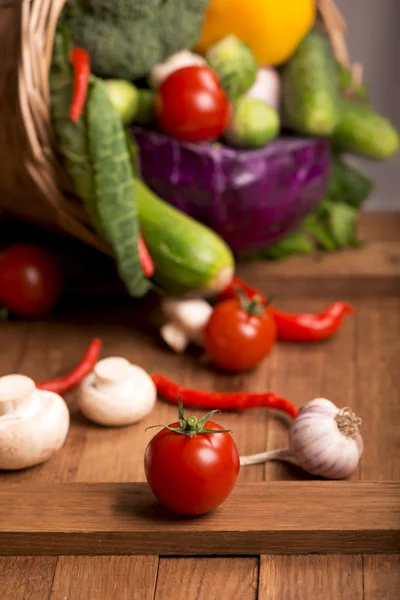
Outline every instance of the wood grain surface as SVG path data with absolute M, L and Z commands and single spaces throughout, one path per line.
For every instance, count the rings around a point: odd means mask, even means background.
M 196 519 L 183 519 L 165 509 L 157 503 L 147 484 L 56 484 L 29 486 L 14 485 L 0 489 L 0 508 L 4 513 L 7 508 L 7 518 L 0 525 L 0 554 L 22 554 L 28 546 L 31 554 L 143 554 L 248 555 L 267 553 L 273 554 L 386 552 L 396 552 L 400 539 L 400 483 L 338 482 L 282 482 L 238 484 L 221 509 Z
M 170 354 L 160 343 L 157 334 L 159 322 L 156 299 L 129 303 L 113 295 L 105 296 L 116 288 L 108 278 L 113 270 L 109 265 L 94 267 L 91 278 L 88 266 L 94 255 L 77 252 L 77 259 L 69 261 L 70 289 L 88 293 L 103 292 L 102 305 L 94 306 L 90 298 L 70 299 L 51 317 L 37 323 L 12 321 L 0 324 L 0 375 L 12 372 L 22 372 L 39 379 L 63 373 L 74 365 L 92 336 L 100 335 L 105 343 L 103 355 L 122 354 L 150 371 L 164 372 L 186 384 L 221 390 L 246 389 L 250 391 L 275 389 L 299 405 L 315 396 L 326 396 L 340 406 L 350 405 L 361 416 L 365 450 L 359 469 L 351 476 L 351 482 L 400 481 L 400 453 L 398 429 L 400 420 L 400 310 L 399 215 L 366 215 L 361 220 L 362 234 L 370 243 L 357 254 L 345 252 L 310 260 L 306 257 L 277 264 L 242 265 L 242 272 L 251 283 L 259 285 L 266 292 L 276 294 L 280 306 L 287 310 L 319 310 L 332 300 L 345 299 L 354 302 L 356 315 L 346 320 L 340 332 L 327 343 L 310 346 L 282 344 L 276 346 L 267 361 L 253 373 L 235 377 L 224 376 L 211 370 L 193 354 L 177 357 Z M 202 600 L 213 599 L 209 578 L 214 581 L 217 599 L 258 600 L 321 600 L 337 598 L 375 600 L 397 600 L 399 596 L 399 558 L 394 555 L 320 555 L 205 558 L 166 558 L 111 556 L 77 557 L 0 557 L 0 600 L 39 600 L 43 598 L 99 600 L 98 589 L 102 592 L 101 600 L 117 600 L 113 584 L 121 597 L 136 597 L 128 571 L 133 568 L 143 598 Z M 136 426 L 111 430 L 91 425 L 78 413 L 74 392 L 65 397 L 71 411 L 71 429 L 65 446 L 53 459 L 40 467 L 15 473 L 0 473 L 0 491 L 16 484 L 22 486 L 74 482 L 115 482 L 144 481 L 142 458 L 144 449 L 151 436 L 144 428 L 151 423 L 175 419 L 175 408 L 160 401 L 148 419 Z M 233 430 L 241 454 L 286 445 L 287 427 L 273 414 L 261 408 L 243 414 L 225 413 L 221 422 Z M 241 469 L 240 482 L 312 479 L 299 470 L 283 464 L 268 464 Z M 116 564 L 124 575 L 118 582 L 115 577 Z M 7 513 L 1 510 L 0 523 L 5 522 Z M 365 507 L 359 506 L 355 514 L 356 519 Z M 6 239 L 1 231 L 0 243 Z M 83 268 L 88 276 L 82 279 Z

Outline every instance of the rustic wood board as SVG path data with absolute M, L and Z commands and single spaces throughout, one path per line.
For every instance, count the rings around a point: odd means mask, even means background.
M 160 507 L 146 484 L 56 484 L 45 486 L 27 486 L 13 485 L 0 490 L 0 511 L 8 516 L 0 525 L 0 553 L 10 555 L 25 554 L 28 547 L 31 555 L 76 554 L 100 554 L 225 555 L 340 553 L 390 553 L 400 550 L 400 483 L 288 482 L 250 483 L 238 485 L 221 510 L 197 519 L 183 519 Z
M 301 257 L 274 264 L 244 265 L 242 272 L 251 284 L 259 284 L 267 294 L 274 294 L 284 310 L 317 311 L 333 300 L 340 298 L 351 300 L 357 310 L 355 316 L 346 320 L 339 334 L 327 343 L 310 346 L 280 344 L 275 347 L 268 360 L 252 373 L 235 377 L 225 376 L 211 370 L 192 355 L 177 358 L 158 343 L 157 328 L 158 321 L 156 299 L 150 299 L 154 314 L 149 323 L 149 302 L 126 302 L 112 294 L 97 307 L 82 298 L 72 307 L 69 302 L 45 322 L 18 322 L 0 323 L 0 375 L 17 371 L 42 379 L 60 374 L 74 365 L 91 336 L 100 335 L 104 342 L 104 356 L 121 353 L 150 371 L 164 372 L 188 385 L 197 385 L 207 389 L 259 391 L 272 388 L 293 400 L 298 406 L 316 396 L 327 396 L 340 406 L 349 405 L 363 418 L 362 431 L 366 449 L 359 468 L 351 477 L 351 482 L 400 481 L 400 453 L 398 428 L 400 421 L 400 283 L 397 256 L 400 240 L 400 215 L 364 215 L 360 220 L 361 233 L 370 243 L 360 252 L 361 272 L 357 273 L 353 251 L 332 255 L 328 276 L 327 255 L 311 260 Z M 218 600 L 229 598 L 244 600 L 335 600 L 342 597 L 351 600 L 393 600 L 399 597 L 400 555 L 342 554 L 338 554 L 235 556 L 216 557 L 100 556 L 0 556 L 0 600 L 113 600 L 117 598 L 133 600 L 164 600 L 173 594 L 174 600 Z M 65 446 L 52 460 L 37 468 L 14 473 L 0 472 L 0 490 L 19 484 L 21 490 L 29 486 L 50 486 L 55 483 L 144 482 L 142 458 L 144 449 L 152 434 L 143 430 L 152 423 L 175 419 L 175 408 L 160 401 L 148 419 L 136 426 L 120 429 L 105 429 L 89 424 L 77 411 L 75 393 L 65 397 L 71 411 L 71 429 Z M 241 454 L 284 446 L 287 442 L 287 426 L 266 410 L 257 409 L 244 414 L 225 413 L 222 423 L 232 429 Z M 285 480 L 290 481 L 313 480 L 299 470 L 279 462 L 242 469 L 239 483 Z M 71 289 L 92 293 L 114 291 L 103 271 L 113 274 L 106 264 L 83 282 L 78 268 L 89 268 L 85 255 L 78 252 L 76 262 L 70 262 Z M 294 260 L 301 262 L 302 275 L 297 276 L 291 266 Z M 385 246 L 387 259 L 383 261 L 381 251 Z M 0 243 L 5 239 L 1 230 Z

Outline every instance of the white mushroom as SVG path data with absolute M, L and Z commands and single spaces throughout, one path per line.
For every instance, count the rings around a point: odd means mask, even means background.
M 108 426 L 120 426 L 132 424 L 138 422 L 151 412 L 155 404 L 157 395 L 156 388 L 151 378 L 146 371 L 123 358 L 115 357 L 109 357 L 98 362 L 91 373 L 83 380 L 80 386 L 78 398 L 79 408 L 87 418 L 97 423 Z
M 169 320 L 166 324 L 161 327 L 160 333 L 165 342 L 177 353 L 184 352 L 187 346 L 192 342 L 200 346 L 203 346 L 203 335 L 204 329 L 212 313 L 213 309 L 209 303 L 202 299 L 187 299 L 167 298 L 162 303 L 162 309 L 164 314 Z
M 69 412 L 66 404 L 62 398 L 56 393 L 36 389 L 34 381 L 22 375 L 14 374 L 0 378 L 0 469 L 13 470 L 27 468 L 45 462 L 64 444 L 69 428 Z

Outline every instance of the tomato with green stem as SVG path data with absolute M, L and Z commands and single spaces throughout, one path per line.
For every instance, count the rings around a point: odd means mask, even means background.
M 276 324 L 268 307 L 257 295 L 250 300 L 245 293 L 239 292 L 235 298 L 223 301 L 217 304 L 206 326 L 204 334 L 204 344 L 206 352 L 213 363 L 220 368 L 229 372 L 240 372 L 250 370 L 259 364 L 270 351 L 276 340 Z
M 182 401 L 179 397 L 179 420 L 165 427 L 154 436 L 146 448 L 144 462 L 146 478 L 155 496 L 165 507 L 181 515 L 195 516 L 211 512 L 223 503 L 230 494 L 236 482 L 240 468 L 239 453 L 230 431 L 209 420 L 217 411 L 213 410 L 200 419 L 194 416 L 185 419 Z
M 45 313 L 55 306 L 60 297 L 62 285 L 59 266 L 51 253 L 35 245 L 19 243 L 9 246 L 0 255 L 0 302 L 13 313 L 22 316 L 33 316 Z

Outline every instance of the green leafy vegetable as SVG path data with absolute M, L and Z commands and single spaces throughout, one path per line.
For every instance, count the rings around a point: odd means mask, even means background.
M 139 229 L 137 208 L 135 203 L 133 173 L 130 156 L 126 142 L 125 132 L 120 119 L 114 109 L 109 98 L 103 82 L 97 78 L 91 86 L 88 102 L 89 143 L 95 177 L 97 208 L 106 239 L 113 248 L 117 261 L 120 275 L 124 281 L 129 292 L 136 296 L 142 296 L 150 289 L 151 283 L 143 276 L 140 264 L 137 243 Z
M 311 254 L 314 250 L 314 245 L 307 235 L 301 232 L 295 232 L 286 237 L 278 243 L 262 251 L 260 257 L 266 258 L 272 260 L 281 260 L 293 254 Z
M 373 189 L 373 183 L 358 170 L 348 165 L 339 157 L 333 157 L 332 170 L 329 186 L 328 193 L 329 198 L 336 202 L 341 202 L 358 209 L 363 203 Z
M 134 191 L 132 159 L 134 151 L 132 142 L 128 149 L 126 134 L 121 121 L 112 105 L 103 82 L 95 77 L 91 78 L 85 111 L 76 125 L 71 122 L 69 116 L 69 108 L 72 96 L 73 82 L 73 75 L 69 60 L 70 52 L 70 44 L 65 28 L 59 27 L 56 34 L 50 75 L 51 107 L 52 122 L 58 146 L 58 150 L 62 157 L 64 166 L 72 181 L 75 193 L 79 196 L 88 212 L 94 227 L 108 241 L 114 252 L 118 266 L 119 273 L 131 295 L 138 297 L 142 296 L 149 290 L 151 283 L 143 274 L 140 264 L 137 243 L 139 227 Z
M 311 237 L 318 247 L 326 251 L 333 250 L 336 248 L 335 242 L 327 222 L 328 216 L 325 209 L 321 209 L 318 211 L 308 216 L 303 223 L 303 230 Z
M 357 240 L 355 231 L 357 211 L 356 209 L 343 203 L 336 203 L 332 202 L 330 205 L 330 222 L 332 235 L 338 247 L 343 248 L 347 246 L 352 246 L 357 244 Z

